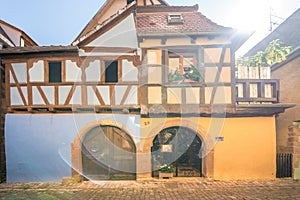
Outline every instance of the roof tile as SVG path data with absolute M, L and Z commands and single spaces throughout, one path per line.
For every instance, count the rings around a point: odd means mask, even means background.
M 172 14 L 174 13 L 163 12 L 159 13 L 137 13 L 137 29 L 139 35 L 155 33 L 187 33 L 216 32 L 220 32 L 232 30 L 232 28 L 228 28 L 217 24 L 208 19 L 208 18 L 199 12 L 191 12 L 175 13 L 178 14 L 182 14 L 184 22 L 183 24 L 168 24 L 167 18 L 168 14 Z

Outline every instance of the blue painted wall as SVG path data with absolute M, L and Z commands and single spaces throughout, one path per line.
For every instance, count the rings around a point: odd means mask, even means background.
M 135 137 L 140 138 L 140 117 L 135 115 L 105 114 L 7 114 L 5 124 L 5 143 L 7 164 L 7 182 L 59 182 L 64 177 L 71 177 L 71 160 L 70 145 L 74 140 L 79 131 L 90 123 L 101 119 L 105 119 L 109 118 L 117 122 L 124 124 L 130 132 L 134 134 Z

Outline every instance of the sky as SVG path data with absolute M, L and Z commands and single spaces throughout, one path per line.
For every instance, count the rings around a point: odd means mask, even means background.
M 1 0 L 1 10 L 0 19 L 5 21 L 19 28 L 25 32 L 31 37 L 40 45 L 70 45 L 76 37 L 100 8 L 106 0 L 28 0 L 24 1 L 20 0 Z M 282 22 L 295 11 L 300 7 L 300 0 L 184 0 L 165 0 L 171 5 L 199 5 L 199 11 L 213 21 L 221 25 L 235 28 L 242 31 L 252 31 L 256 32 L 252 36 L 238 52 L 238 55 L 243 55 L 250 48 L 270 33 L 270 10 L 272 10 L 272 21 L 278 24 Z

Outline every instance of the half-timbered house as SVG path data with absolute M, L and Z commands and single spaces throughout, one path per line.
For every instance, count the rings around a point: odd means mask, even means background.
M 198 11 L 198 6 L 171 6 L 163 0 L 140 0 L 136 1 L 108 0 L 100 9 L 70 46 L 27 47 L 6 49 L 0 52 L 5 69 L 7 114 L 5 134 L 6 138 L 7 172 L 7 181 L 58 181 L 62 178 L 78 174 L 92 180 L 123 179 L 135 179 L 156 177 L 158 169 L 165 164 L 173 164 L 175 176 L 199 176 L 217 179 L 275 179 L 276 140 L 275 116 L 289 106 L 278 103 L 278 80 L 266 79 L 238 79 L 236 75 L 235 61 L 235 52 L 249 36 L 240 34 L 234 29 L 218 25 Z
M 37 46 L 37 45 L 26 33 L 12 25 L 2 20 L 0 20 L 0 50 L 3 49 L 10 47 L 29 46 Z M 1 59 L 0 61 L 0 164 L 0 182 L 5 181 L 5 173 L 6 175 L 5 168 L 5 163 L 4 130 L 4 122 L 6 110 L 5 91 L 5 85 L 4 80 L 5 82 L 4 68 L 1 64 Z

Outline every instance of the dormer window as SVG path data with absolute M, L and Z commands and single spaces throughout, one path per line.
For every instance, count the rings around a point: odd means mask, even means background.
M 127 0 L 127 5 L 132 3 L 134 0 Z
M 168 20 L 168 24 L 183 24 L 184 20 L 183 22 L 183 18 L 181 14 L 169 14 L 167 20 Z
M 23 37 L 21 35 L 20 40 L 20 47 L 25 47 L 25 41 Z

